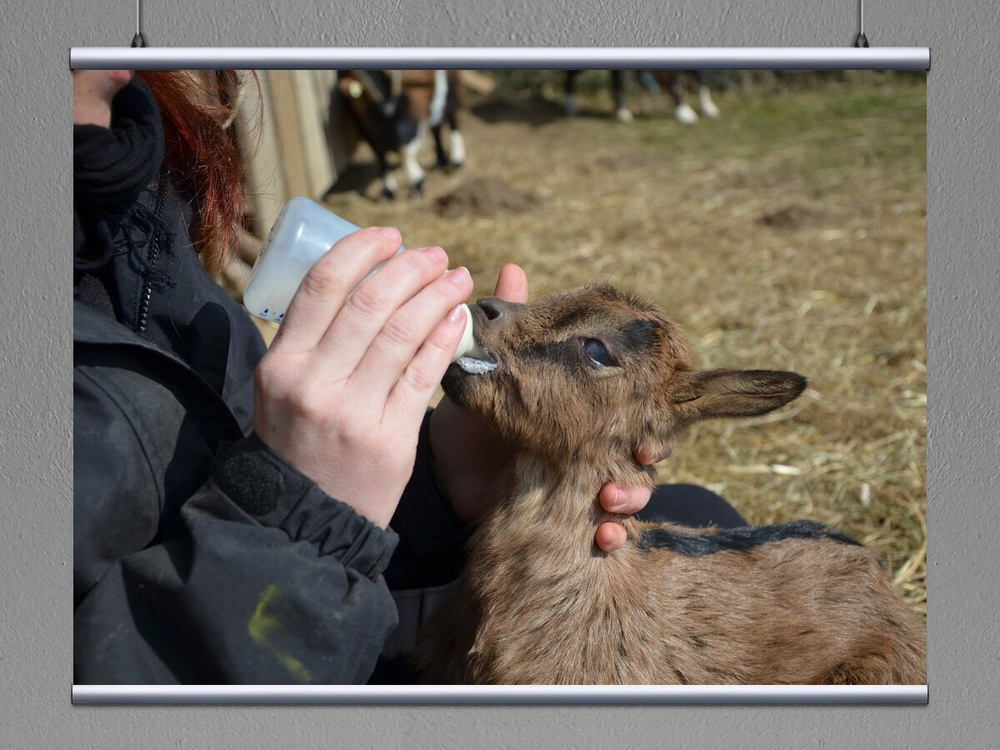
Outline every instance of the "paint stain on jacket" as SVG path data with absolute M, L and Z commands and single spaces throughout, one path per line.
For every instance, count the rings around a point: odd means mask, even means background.
M 284 626 L 276 616 L 266 611 L 268 606 L 278 592 L 277 584 L 269 584 L 263 592 L 253 613 L 248 622 L 248 632 L 252 640 L 259 646 L 269 651 L 282 665 L 296 682 L 303 684 L 311 682 L 311 674 L 300 661 L 294 657 L 280 651 L 272 640 L 284 631 Z

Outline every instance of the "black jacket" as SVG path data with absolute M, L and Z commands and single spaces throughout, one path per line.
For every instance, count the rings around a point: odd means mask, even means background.
M 187 206 L 164 181 L 150 187 L 114 225 L 119 249 L 106 269 L 77 279 L 74 307 L 74 677 L 76 684 L 253 683 L 359 683 L 371 679 L 380 651 L 385 650 L 374 680 L 398 682 L 407 679 L 403 665 L 419 620 L 457 572 L 464 533 L 451 514 L 432 474 L 425 421 L 413 476 L 388 532 L 380 529 L 286 463 L 252 435 L 252 372 L 266 349 L 249 316 L 206 276 L 189 244 Z M 149 243 L 149 215 L 158 200 L 163 234 L 159 243 Z

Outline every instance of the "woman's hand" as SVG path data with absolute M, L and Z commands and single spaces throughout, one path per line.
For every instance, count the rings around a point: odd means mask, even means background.
M 87 70 L 73 72 L 73 124 L 78 125 L 91 124 L 110 128 L 112 118 L 111 105 L 114 96 L 134 77 L 131 70 Z
M 632 514 L 641 511 L 649 501 L 652 492 L 644 487 L 621 485 L 610 483 L 602 488 L 599 498 L 602 507 L 609 512 L 624 514 Z M 595 542 L 599 548 L 606 552 L 611 552 L 623 546 L 627 539 L 624 527 L 617 523 L 607 522 L 599 526 L 595 535 Z M 654 453 L 645 449 L 638 449 L 635 454 L 636 460 L 642 465 L 651 465 L 665 459 L 671 455 L 673 446 L 668 446 L 662 453 Z
M 446 396 L 440 402 L 431 416 L 430 431 L 431 446 L 438 480 L 457 517 L 462 523 L 471 524 L 480 521 L 489 509 L 489 502 L 500 475 L 513 458 L 512 448 L 503 442 L 484 420 L 461 410 Z M 599 500 L 605 511 L 624 514 L 637 513 L 648 503 L 652 492 L 644 487 L 609 484 L 600 491 Z M 507 264 L 501 269 L 494 296 L 512 302 L 526 302 L 528 295 L 528 284 L 523 269 L 513 264 Z M 595 542 L 600 549 L 609 552 L 622 547 L 627 539 L 622 525 L 609 522 L 599 525 L 595 535 Z M 635 455 L 639 462 L 648 465 L 670 456 L 669 448 L 659 455 L 640 449 Z
M 412 471 L 420 426 L 428 404 L 449 363 L 464 329 L 466 317 L 457 306 L 468 298 L 474 284 L 464 267 L 446 273 L 448 259 L 443 249 L 410 250 L 392 258 L 402 242 L 396 229 L 376 228 L 358 231 L 339 241 L 306 275 L 270 348 L 257 369 L 255 387 L 255 429 L 261 440 L 332 496 L 348 504 L 382 528 L 388 525 Z M 350 296 L 351 291 L 377 263 L 389 261 Z

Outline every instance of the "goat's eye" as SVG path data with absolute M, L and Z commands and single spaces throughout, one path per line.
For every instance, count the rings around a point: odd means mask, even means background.
M 586 339 L 584 342 L 584 350 L 590 360 L 597 365 L 605 367 L 610 367 L 614 365 L 614 361 L 605 346 L 601 341 L 594 339 Z

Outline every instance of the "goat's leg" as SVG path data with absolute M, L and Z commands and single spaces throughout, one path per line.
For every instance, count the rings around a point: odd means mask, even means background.
M 457 104 L 446 112 L 446 117 L 450 130 L 449 162 L 452 169 L 458 169 L 464 165 L 466 158 L 466 151 L 464 142 L 464 138 L 460 130 L 458 117 Z
M 443 127 L 439 125 L 431 128 L 435 146 L 436 158 L 434 169 L 452 171 L 459 169 L 464 165 L 466 156 L 464 139 L 455 122 L 450 128 L 450 141 L 448 150 L 444 148 L 443 139 Z M 453 118 L 449 118 L 449 122 L 454 122 Z
M 450 135 L 450 156 L 449 154 L 450 165 L 452 169 L 459 169 L 464 165 L 466 158 L 466 153 L 463 134 L 455 127 L 452 127 Z
M 678 122 L 685 125 L 691 125 L 697 122 L 699 118 L 694 109 L 684 101 L 683 93 L 681 85 L 679 72 L 668 72 L 663 75 L 663 79 L 674 106 L 674 115 Z
M 466 160 L 466 152 L 464 138 L 460 130 L 459 113 L 464 101 L 464 92 L 462 74 L 458 71 L 452 71 L 449 75 L 449 92 L 444 114 L 445 120 L 449 127 L 450 134 L 449 139 L 448 158 L 451 169 L 456 170 L 463 166 Z
M 443 124 L 440 123 L 431 127 L 431 131 L 434 143 L 436 159 L 435 158 L 434 170 L 445 170 L 449 165 L 448 155 L 444 147 L 442 132 Z
M 647 70 L 637 71 L 637 80 L 640 86 L 644 88 L 652 97 L 657 98 L 661 96 L 661 92 L 660 85 L 650 71 Z
M 616 119 L 622 122 L 629 122 L 633 120 L 633 115 L 626 105 L 625 96 L 624 71 L 620 70 L 611 70 L 612 91 L 615 105 L 615 115 Z
M 575 116 L 579 113 L 579 109 L 576 97 L 576 81 L 578 76 L 581 71 L 575 70 L 570 70 L 565 73 L 564 105 L 566 113 L 571 116 Z
M 382 201 L 391 201 L 395 200 L 398 190 L 398 185 L 395 179 L 393 171 L 389 165 L 386 150 L 379 149 L 376 155 L 380 174 L 382 178 L 383 185 L 380 197 Z
M 427 123 L 421 123 L 418 127 L 416 136 L 401 148 L 401 154 L 403 166 L 411 196 L 422 196 L 425 173 L 419 163 L 417 158 L 427 127 Z
M 446 91 L 445 99 L 440 118 L 437 122 L 432 119 L 430 128 L 434 142 L 436 158 L 434 170 L 453 170 L 463 166 L 465 159 L 464 141 L 459 131 L 458 120 L 458 110 L 460 105 L 461 91 L 461 78 L 454 72 L 450 72 L 443 82 L 436 78 Z M 443 128 L 444 122 L 448 124 L 450 131 L 450 141 L 449 148 L 445 149 L 443 138 Z
M 700 110 L 703 115 L 709 118 L 717 118 L 720 112 L 712 98 L 710 89 L 707 83 L 707 77 L 704 70 L 699 70 L 697 74 L 699 89 Z

